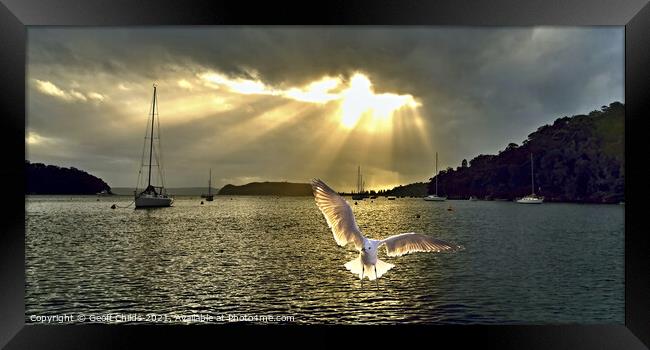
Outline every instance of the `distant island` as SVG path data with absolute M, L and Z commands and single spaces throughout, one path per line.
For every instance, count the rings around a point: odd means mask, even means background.
M 310 184 L 304 183 L 274 182 L 254 182 L 245 185 L 237 186 L 230 184 L 224 186 L 219 190 L 218 195 L 266 195 L 289 196 L 312 196 L 312 189 Z
M 529 194 L 531 190 L 530 154 L 533 154 L 535 185 L 535 192 L 545 197 L 545 201 L 554 202 L 611 203 L 624 202 L 624 127 L 625 105 L 619 102 L 614 102 L 586 115 L 559 118 L 551 125 L 544 125 L 528 136 L 521 146 L 511 143 L 497 155 L 480 155 L 468 162 L 464 159 L 457 169 L 449 168 L 438 173 L 438 193 L 453 199 L 466 199 L 473 196 L 483 199 L 506 199 L 510 200 Z M 434 192 L 435 180 L 434 176 L 430 181 L 428 188 L 429 194 Z
M 68 168 L 51 165 L 46 165 L 42 163 L 35 163 L 25 160 L 25 169 L 26 183 L 25 194 L 53 194 L 86 195 L 99 193 L 103 191 L 107 194 L 112 194 L 110 186 L 101 179 L 86 172 L 73 167 Z

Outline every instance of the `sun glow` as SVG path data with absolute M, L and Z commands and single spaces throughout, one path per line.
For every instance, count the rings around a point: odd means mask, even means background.
M 354 129 L 360 121 L 365 120 L 368 131 L 372 131 L 385 128 L 389 126 L 395 112 L 400 109 L 406 107 L 413 109 L 417 108 L 420 104 L 416 101 L 412 95 L 399 95 L 391 93 L 375 94 L 370 78 L 360 73 L 356 73 L 350 80 L 349 87 L 341 93 L 342 102 L 340 111 L 341 117 L 341 124 L 345 129 Z
M 390 130 L 396 112 L 403 109 L 416 110 L 420 105 L 412 95 L 408 94 L 403 95 L 392 93 L 375 93 L 373 85 L 369 77 L 362 73 L 357 72 L 346 82 L 340 77 L 334 77 L 326 76 L 305 86 L 282 89 L 271 86 L 258 79 L 232 78 L 220 73 L 209 71 L 198 76 L 204 83 L 213 88 L 219 89 L 223 88 L 231 92 L 246 95 L 267 95 L 281 97 L 301 102 L 321 104 L 336 102 L 340 105 L 337 117 L 341 126 L 345 129 L 350 130 L 360 127 L 364 130 L 370 132 Z
M 168 75 L 157 80 L 159 88 L 157 104 L 163 133 L 190 133 L 193 138 L 184 140 L 189 154 L 210 154 L 213 159 L 227 159 L 233 154 L 250 154 L 250 149 L 258 144 L 270 145 L 271 152 L 292 152 L 299 146 L 275 146 L 274 140 L 285 140 L 284 133 L 289 133 L 291 139 L 305 140 L 306 152 L 297 151 L 298 158 L 313 160 L 300 164 L 310 173 L 326 174 L 334 169 L 355 174 L 357 164 L 361 163 L 368 188 L 386 188 L 404 181 L 394 169 L 387 169 L 384 165 L 396 163 L 396 147 L 413 144 L 426 145 L 417 149 L 427 149 L 426 120 L 420 114 L 418 98 L 401 90 L 392 89 L 364 73 L 321 75 L 299 83 L 268 81 L 258 74 L 233 76 L 217 71 L 202 71 L 196 69 Z M 42 77 L 30 80 L 35 91 L 64 106 L 102 111 L 108 106 L 110 110 L 119 110 L 119 116 L 106 114 L 105 124 L 117 133 L 126 133 L 142 127 L 149 116 L 151 100 L 151 85 L 119 77 L 101 86 L 113 88 L 94 91 L 90 88 L 92 81 L 76 78 L 79 84 Z M 42 149 L 61 143 L 60 139 L 30 131 L 25 137 L 26 144 L 33 149 Z M 338 166 L 346 163 L 346 154 L 354 149 L 354 164 Z M 243 167 L 236 162 L 232 168 Z M 294 135 L 309 135 L 301 139 Z
M 317 103 L 322 104 L 339 99 L 341 96 L 330 92 L 338 87 L 339 87 L 342 82 L 340 78 L 325 77 L 320 80 L 310 83 L 306 88 L 292 88 L 283 93 L 284 96 L 299 101 Z
M 25 139 L 26 143 L 32 145 L 37 144 L 42 142 L 42 138 L 41 136 L 35 133 L 31 132 L 27 134 Z
M 27 145 L 34 146 L 38 145 L 45 146 L 50 146 L 57 141 L 56 140 L 55 138 L 46 137 L 36 133 L 32 131 L 29 131 L 25 136 L 25 142 Z
M 273 90 L 269 89 L 264 83 L 258 80 L 239 78 L 232 79 L 222 74 L 213 72 L 208 72 L 200 75 L 200 78 L 216 87 L 224 86 L 234 92 L 242 94 L 267 94 L 272 95 L 274 94 Z

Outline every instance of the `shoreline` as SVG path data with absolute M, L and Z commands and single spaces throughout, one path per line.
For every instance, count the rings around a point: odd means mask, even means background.
M 132 198 L 133 194 L 121 194 L 105 195 L 99 196 L 95 194 L 25 194 L 25 198 L 50 197 L 73 197 L 105 199 L 116 198 Z M 313 196 L 303 195 L 278 195 L 256 194 L 235 194 L 233 195 L 214 195 L 218 198 L 235 197 L 258 197 L 269 198 L 274 197 L 303 198 L 313 198 Z M 576 201 L 560 201 L 544 200 L 544 204 L 579 204 L 602 205 L 625 205 L 625 202 L 598 202 Z M 438 203 L 453 202 L 486 202 L 509 203 L 515 203 L 515 200 L 481 200 L 471 201 L 467 199 L 448 199 L 444 202 L 440 202 Z M 202 199 L 201 195 L 171 195 L 176 198 L 191 199 Z M 422 200 L 422 197 L 397 197 L 397 200 Z M 387 200 L 385 196 L 378 196 L 375 200 Z M 358 202 L 363 202 L 371 199 L 366 197 L 364 200 L 355 200 Z M 348 194 L 344 194 L 343 197 L 348 198 L 352 196 Z

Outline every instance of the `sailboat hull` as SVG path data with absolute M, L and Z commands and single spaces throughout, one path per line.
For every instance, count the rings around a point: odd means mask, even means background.
M 135 199 L 135 208 L 145 208 L 166 207 L 170 207 L 173 201 L 173 199 L 169 197 L 157 196 L 145 195 L 141 195 Z
M 525 197 L 520 199 L 519 199 L 515 202 L 522 204 L 542 204 L 544 199 L 532 197 Z

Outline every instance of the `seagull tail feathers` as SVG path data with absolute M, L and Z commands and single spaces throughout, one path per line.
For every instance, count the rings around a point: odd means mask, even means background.
M 343 266 L 347 267 L 345 268 L 360 278 L 362 277 L 362 270 L 363 272 L 363 277 L 368 279 L 372 281 L 380 277 L 384 274 L 389 270 L 395 266 L 395 265 L 388 263 L 378 259 L 376 265 L 374 266 L 372 265 L 364 265 L 361 259 L 361 256 L 358 257 L 348 262 Z M 375 275 L 375 266 L 376 266 L 377 275 Z
M 377 259 L 376 268 L 377 274 L 376 278 L 380 277 L 395 266 L 395 265 L 383 261 L 379 259 Z M 374 277 L 374 267 L 372 271 L 372 276 Z M 372 280 L 375 278 L 370 278 Z

